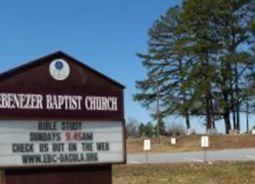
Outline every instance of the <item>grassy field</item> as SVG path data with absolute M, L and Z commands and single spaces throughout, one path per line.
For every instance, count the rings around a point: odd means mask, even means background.
M 174 146 L 170 144 L 170 138 L 165 137 L 161 137 L 160 140 L 160 144 L 158 144 L 158 138 L 152 138 L 151 141 L 152 146 L 151 151 L 152 153 L 173 152 L 192 151 L 196 151 L 201 150 L 200 143 L 200 137 L 202 136 L 196 135 L 189 135 L 191 136 L 186 136 L 178 137 L 177 140 L 177 145 Z M 240 148 L 250 148 L 255 147 L 255 135 L 248 135 L 242 134 L 244 135 L 213 135 L 209 136 L 210 146 L 209 150 L 231 149 Z M 127 152 L 130 153 L 138 153 L 143 152 L 143 140 L 145 139 L 139 138 L 137 139 L 127 139 Z
M 216 163 L 212 165 L 204 164 L 169 164 L 139 165 L 133 165 L 113 166 L 113 184 L 171 184 L 171 183 L 176 184 L 255 184 L 255 162 L 238 162 L 236 163 Z

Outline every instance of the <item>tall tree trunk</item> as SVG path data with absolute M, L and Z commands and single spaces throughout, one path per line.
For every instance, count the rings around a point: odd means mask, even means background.
M 213 116 L 212 127 L 214 129 L 216 129 L 214 118 L 214 114 Z
M 211 127 L 212 129 L 216 129 L 215 124 L 215 115 L 213 110 L 212 109 L 211 118 Z
M 211 113 L 210 122 L 212 130 L 213 129 L 215 129 L 215 123 L 214 114 L 215 116 L 214 111 L 213 98 L 210 90 L 209 97 L 209 102 L 211 109 L 210 107 Z
M 186 122 L 186 127 L 188 131 L 191 127 L 190 124 L 189 113 L 189 109 L 188 107 L 186 108 L 185 106 L 185 113 L 184 111 Z M 182 84 L 184 80 L 183 69 L 183 63 L 181 62 L 184 62 L 180 59 L 178 60 L 179 62 L 179 69 L 181 77 L 181 82 Z M 182 105 L 185 103 L 186 99 L 186 91 L 182 91 L 181 93 L 183 98 L 182 99 Z
M 234 106 L 232 110 L 233 124 L 233 129 L 237 130 L 235 129 L 237 129 L 236 116 L 236 111 Z
M 223 112 L 223 116 L 225 124 L 226 134 L 229 134 L 229 130 L 231 129 L 230 114 L 231 109 L 231 105 L 229 105 L 229 100 L 228 102 L 229 97 L 228 99 L 229 94 L 228 90 L 223 90 L 223 95 L 225 103 L 225 106 L 223 110 L 224 110 Z
M 231 129 L 230 116 L 229 118 L 230 114 L 228 110 L 227 109 L 225 113 L 224 111 L 223 118 L 224 116 L 225 126 L 225 130 L 226 134 L 229 134 L 229 130 Z
M 211 109 L 210 105 L 209 98 L 208 96 L 209 96 L 207 93 L 206 98 L 206 130 L 211 129 L 211 110 L 210 107 Z
M 231 97 L 231 109 L 232 115 L 233 125 L 233 129 L 237 130 L 235 129 L 237 129 L 236 118 L 236 104 L 235 93 L 233 89 L 233 85 L 231 85 L 231 89 L 230 93 Z
M 239 79 L 238 70 L 238 65 L 236 61 L 234 66 L 235 68 L 234 73 L 235 71 L 235 104 L 236 120 L 236 128 L 239 132 L 240 130 L 240 111 L 239 96 L 239 86 L 238 81 L 239 83 L 238 77 Z
M 189 115 L 188 112 L 185 116 L 186 122 L 186 126 L 187 130 L 189 130 L 191 126 L 190 125 Z
M 237 108 L 236 112 L 237 122 L 237 129 L 240 133 L 240 105 L 238 101 L 237 103 Z
M 214 119 L 213 103 L 212 100 L 211 88 L 210 86 L 206 96 L 206 127 L 207 131 L 209 129 L 215 128 Z

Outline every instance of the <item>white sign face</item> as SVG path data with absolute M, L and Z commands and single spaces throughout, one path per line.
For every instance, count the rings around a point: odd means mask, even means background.
M 171 143 L 172 145 L 176 145 L 176 138 L 171 138 Z
M 151 149 L 151 146 L 150 139 L 145 139 L 144 142 L 144 150 L 147 151 Z
M 201 147 L 209 147 L 209 137 L 207 136 L 202 136 L 201 139 Z
M 69 76 L 70 72 L 70 68 L 67 62 L 62 59 L 57 59 L 53 61 L 52 61 L 49 67 L 49 70 L 52 77 L 57 80 L 64 80 Z
M 123 130 L 121 122 L 116 122 L 84 121 L 80 122 L 58 121 L 8 121 L 0 120 L 0 167 L 20 166 L 53 165 L 68 165 L 87 164 L 124 162 L 123 134 Z

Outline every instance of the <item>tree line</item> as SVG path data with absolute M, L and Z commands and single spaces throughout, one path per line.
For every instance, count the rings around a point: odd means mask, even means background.
M 157 131 L 158 127 L 156 126 L 159 126 L 159 131 L 160 135 L 167 136 L 178 136 L 183 135 L 185 134 L 185 130 L 183 126 L 173 123 L 170 126 L 166 127 L 165 123 L 161 121 L 159 124 L 160 125 L 153 125 L 152 122 L 143 123 L 137 122 L 139 121 L 133 118 L 128 118 L 126 124 L 126 137 L 129 138 L 148 137 L 154 137 L 157 135 Z
M 205 119 L 206 130 L 215 129 L 215 122 L 223 118 L 227 134 L 232 128 L 240 132 L 240 113 L 251 113 L 255 104 L 255 61 L 255 46 L 254 42 L 255 34 L 255 0 L 184 0 L 180 6 L 171 7 L 167 12 L 154 22 L 153 26 L 148 30 L 148 48 L 146 53 L 137 53 L 147 71 L 146 79 L 136 81 L 136 85 L 138 92 L 134 95 L 134 99 L 142 103 L 142 105 L 148 108 L 153 108 L 157 102 L 160 107 L 159 112 L 153 111 L 152 115 L 155 119 L 162 120 L 169 116 L 179 116 L 185 119 L 187 129 L 191 129 L 190 120 L 191 117 L 201 117 Z

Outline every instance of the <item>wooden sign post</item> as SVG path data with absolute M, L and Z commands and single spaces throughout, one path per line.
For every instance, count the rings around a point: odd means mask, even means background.
M 4 172 L 5 184 L 82 184 L 86 183 L 93 184 L 112 184 L 111 168 L 112 164 L 121 164 L 126 163 L 125 128 L 123 101 L 123 94 L 124 86 L 109 78 L 62 52 L 57 52 L 6 72 L 0 75 L 0 167 Z
M 0 184 L 4 184 L 5 182 L 5 177 L 4 170 L 2 168 L 0 171 Z

